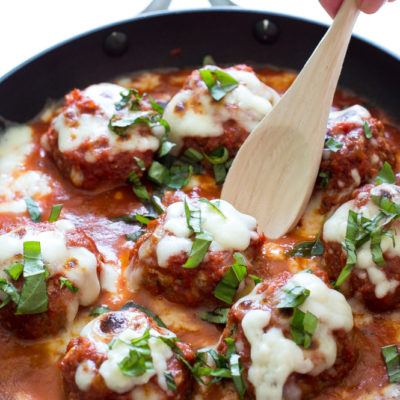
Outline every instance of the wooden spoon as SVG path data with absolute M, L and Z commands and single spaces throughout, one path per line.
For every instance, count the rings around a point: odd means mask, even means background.
M 311 196 L 319 168 L 323 149 L 329 112 L 354 24 L 359 13 L 355 0 L 345 0 L 331 26 L 290 88 L 267 116 L 263 118 L 251 133 L 240 149 L 230 169 L 222 191 L 222 198 L 232 203 L 239 211 L 255 216 L 260 228 L 269 238 L 278 238 L 294 227 L 302 215 Z

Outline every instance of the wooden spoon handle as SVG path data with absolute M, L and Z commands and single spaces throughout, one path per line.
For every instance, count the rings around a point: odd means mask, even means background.
M 257 218 L 260 228 L 269 238 L 278 238 L 294 227 L 301 217 L 310 198 L 318 172 L 325 139 L 326 129 L 330 108 L 354 24 L 359 12 L 354 0 L 345 0 L 333 23 L 292 85 L 272 111 L 258 124 L 241 147 L 229 172 L 220 197 L 231 202 L 236 208 Z

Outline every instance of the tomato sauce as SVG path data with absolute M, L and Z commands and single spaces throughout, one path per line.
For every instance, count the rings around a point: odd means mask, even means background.
M 134 288 L 127 283 L 126 273 L 134 243 L 126 239 L 125 235 L 136 231 L 138 227 L 122 222 L 112 222 L 111 217 L 145 211 L 144 207 L 134 195 L 130 186 L 117 187 L 101 192 L 91 192 L 78 189 L 64 179 L 53 162 L 40 145 L 40 137 L 49 128 L 49 120 L 34 122 L 33 149 L 25 162 L 25 168 L 42 171 L 50 177 L 52 192 L 40 201 L 43 219 L 47 219 L 54 204 L 63 203 L 61 218 L 67 218 L 94 240 L 107 261 L 112 262 L 119 271 L 117 275 L 116 290 L 112 293 L 103 290 L 96 304 L 106 306 L 116 311 L 130 299 L 156 312 L 171 330 L 183 341 L 192 344 L 194 349 L 217 344 L 222 328 L 201 320 L 202 307 L 190 308 L 170 302 L 160 296 L 155 296 L 143 289 Z M 56 364 L 65 349 L 70 336 L 77 336 L 82 325 L 86 321 L 89 309 L 81 309 L 77 323 L 57 337 L 35 342 L 21 341 L 0 327 L 0 399 L 64 400 L 61 378 Z M 398 342 L 400 334 L 400 319 L 388 314 L 377 315 L 365 311 L 355 315 L 355 326 L 353 340 L 357 349 L 357 363 L 339 386 L 326 389 L 317 399 L 356 399 L 365 394 L 387 385 L 388 381 L 384 364 L 380 352 L 382 346 Z M 302 259 L 288 256 L 286 252 L 300 241 L 313 239 L 318 232 L 322 219 L 320 214 L 310 212 L 317 221 L 313 229 L 305 229 L 302 221 L 292 233 L 277 240 L 267 240 L 256 273 L 262 278 L 268 278 L 286 270 L 295 272 L 308 268 L 315 269 L 321 266 L 321 258 Z M 149 93 L 157 101 L 166 103 L 181 87 L 190 70 L 181 70 L 165 73 L 145 73 L 123 81 L 124 85 Z M 198 185 L 185 187 L 185 191 L 165 194 L 164 203 L 185 193 L 211 199 L 219 197 L 221 189 L 207 171 L 205 176 L 197 177 Z M 261 80 L 282 94 L 294 80 L 295 74 L 262 67 L 257 72 Z M 0 232 L 6 232 L 30 219 L 27 214 L 0 214 Z M 372 113 L 381 118 L 386 125 L 386 132 L 398 152 L 400 148 L 400 134 L 397 129 L 389 124 L 385 116 L 379 109 L 373 108 Z M 362 101 L 352 94 L 338 90 L 334 102 L 335 107 L 342 108 Z M 225 397 L 220 388 L 214 388 L 210 393 L 209 398 L 219 399 Z M 400 171 L 400 158 L 398 158 L 396 171 Z

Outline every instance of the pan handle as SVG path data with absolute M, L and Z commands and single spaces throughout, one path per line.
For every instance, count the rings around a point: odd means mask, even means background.
M 151 12 L 164 11 L 168 10 L 172 1 L 173 0 L 153 0 L 144 10 L 139 13 L 142 14 L 149 13 Z M 233 1 L 229 0 L 208 0 L 211 6 L 211 7 L 232 6 L 237 6 Z

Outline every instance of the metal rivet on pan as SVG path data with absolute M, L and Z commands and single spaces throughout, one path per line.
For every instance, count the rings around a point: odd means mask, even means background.
M 254 25 L 254 35 L 257 40 L 263 43 L 272 43 L 276 41 L 279 35 L 279 30 L 276 24 L 273 22 L 267 19 L 263 19 L 259 21 Z
M 108 56 L 119 56 L 123 55 L 126 51 L 128 47 L 128 35 L 122 32 L 118 32 L 114 31 L 107 36 L 104 42 L 104 50 Z

